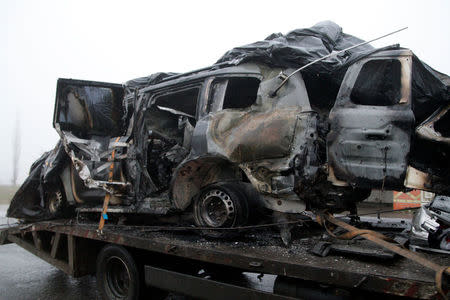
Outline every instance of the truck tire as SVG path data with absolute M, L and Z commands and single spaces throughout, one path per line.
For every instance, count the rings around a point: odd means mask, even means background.
M 229 228 L 242 226 L 246 224 L 248 220 L 249 214 L 247 195 L 239 182 L 224 182 L 210 185 L 202 189 L 198 196 L 195 198 L 193 207 L 195 224 L 199 227 L 222 228 Z M 204 230 L 203 233 L 208 236 L 215 237 L 221 237 L 228 236 L 233 233 L 222 230 Z
M 141 278 L 135 261 L 131 255 L 124 247 L 116 245 L 106 245 L 100 252 L 97 257 L 96 271 L 97 285 L 99 291 L 102 299 L 113 300 L 125 299 L 128 300 L 134 300 L 139 299 L 141 286 Z

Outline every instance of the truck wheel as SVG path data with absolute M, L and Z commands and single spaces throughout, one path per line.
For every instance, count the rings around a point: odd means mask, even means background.
M 135 261 L 129 252 L 123 247 L 115 245 L 106 245 L 100 252 L 97 257 L 96 273 L 98 290 L 103 299 L 125 299 L 129 300 L 134 299 L 139 299 L 141 284 L 141 279 Z
M 210 185 L 201 190 L 201 191 L 194 201 L 194 218 L 195 224 L 199 227 L 223 228 L 232 227 L 238 227 L 246 224 L 248 219 L 248 203 L 246 194 L 239 183 L 235 182 L 224 182 Z M 203 234 L 214 237 L 221 237 L 225 235 L 228 235 L 226 231 L 221 231 L 205 230 Z

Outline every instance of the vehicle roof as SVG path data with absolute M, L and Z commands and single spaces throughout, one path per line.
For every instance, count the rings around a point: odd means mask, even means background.
M 231 65 L 228 63 L 217 64 L 203 68 L 167 77 L 163 79 L 157 84 L 152 84 L 141 89 L 139 92 L 144 93 L 165 88 L 171 86 L 195 81 L 203 79 L 207 77 L 232 74 L 253 75 L 261 75 L 260 66 L 265 65 L 257 62 L 251 62 L 238 65 Z M 387 50 L 381 49 L 380 50 L 360 59 L 371 57 L 373 58 L 377 57 L 400 56 L 409 56 L 413 54 L 410 49 L 391 49 Z M 356 61 L 352 63 L 358 62 Z
M 142 88 L 139 92 L 145 93 L 150 91 L 164 88 L 168 86 L 177 85 L 177 84 L 195 81 L 211 76 L 218 76 L 228 74 L 256 75 L 262 75 L 257 63 L 247 63 L 240 65 L 235 66 L 231 66 L 228 64 L 220 64 L 211 66 L 201 69 L 168 77 L 164 79 L 159 83 Z

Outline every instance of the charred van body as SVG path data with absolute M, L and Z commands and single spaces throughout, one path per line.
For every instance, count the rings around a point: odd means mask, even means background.
M 448 76 L 433 70 L 422 62 L 409 50 L 395 46 L 376 50 L 369 45 L 325 61 L 291 77 L 277 92 L 273 93 L 287 75 L 315 58 L 360 42 L 357 38 L 347 35 L 335 23 L 325 22 L 308 29 L 296 30 L 285 36 L 278 34 L 270 36 L 264 41 L 231 50 L 213 66 L 184 74 L 160 73 L 130 81 L 123 85 L 64 79 L 58 81 L 53 125 L 62 138 L 55 149 L 47 153 L 33 165 L 29 177 L 16 195 L 8 211 L 8 215 L 31 220 L 56 217 L 67 206 L 75 206 L 88 211 L 100 211 L 105 195 L 111 194 L 109 211 L 123 213 L 141 213 L 162 215 L 172 212 L 191 211 L 198 226 L 231 227 L 245 224 L 255 205 L 283 213 L 299 213 L 306 210 L 325 209 L 332 211 L 352 210 L 357 202 L 366 199 L 373 188 L 400 190 L 414 188 L 450 195 L 449 168 L 449 107 Z

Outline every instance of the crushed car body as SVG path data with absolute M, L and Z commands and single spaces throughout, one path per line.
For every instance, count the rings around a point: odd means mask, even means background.
M 365 45 L 322 61 L 294 75 L 275 93 L 281 82 L 297 68 L 328 54 L 362 42 L 357 38 L 343 33 L 339 26 L 331 22 L 322 22 L 310 28 L 294 30 L 286 35 L 273 34 L 263 41 L 230 50 L 213 66 L 183 74 L 159 73 L 129 81 L 124 85 L 66 79 L 58 79 L 53 124 L 61 139 L 55 148 L 33 164 L 29 176 L 15 196 L 8 211 L 8 216 L 31 220 L 57 217 L 66 206 L 76 207 L 89 211 L 100 211 L 106 194 L 111 196 L 109 212 L 164 215 L 172 212 L 191 211 L 197 226 L 230 227 L 246 224 L 256 206 L 282 213 L 300 213 L 306 210 L 327 210 L 333 212 L 354 209 L 357 202 L 366 199 L 373 188 L 394 190 L 421 189 L 444 195 L 450 195 L 449 159 L 449 77 L 432 69 L 420 60 L 409 50 L 396 45 L 380 49 Z
M 419 210 L 414 215 L 410 234 L 411 238 L 411 243 L 414 245 L 431 247 L 448 251 L 450 250 L 450 206 L 449 208 L 450 200 L 448 196 L 442 196 L 438 195 L 428 204 L 421 206 Z

